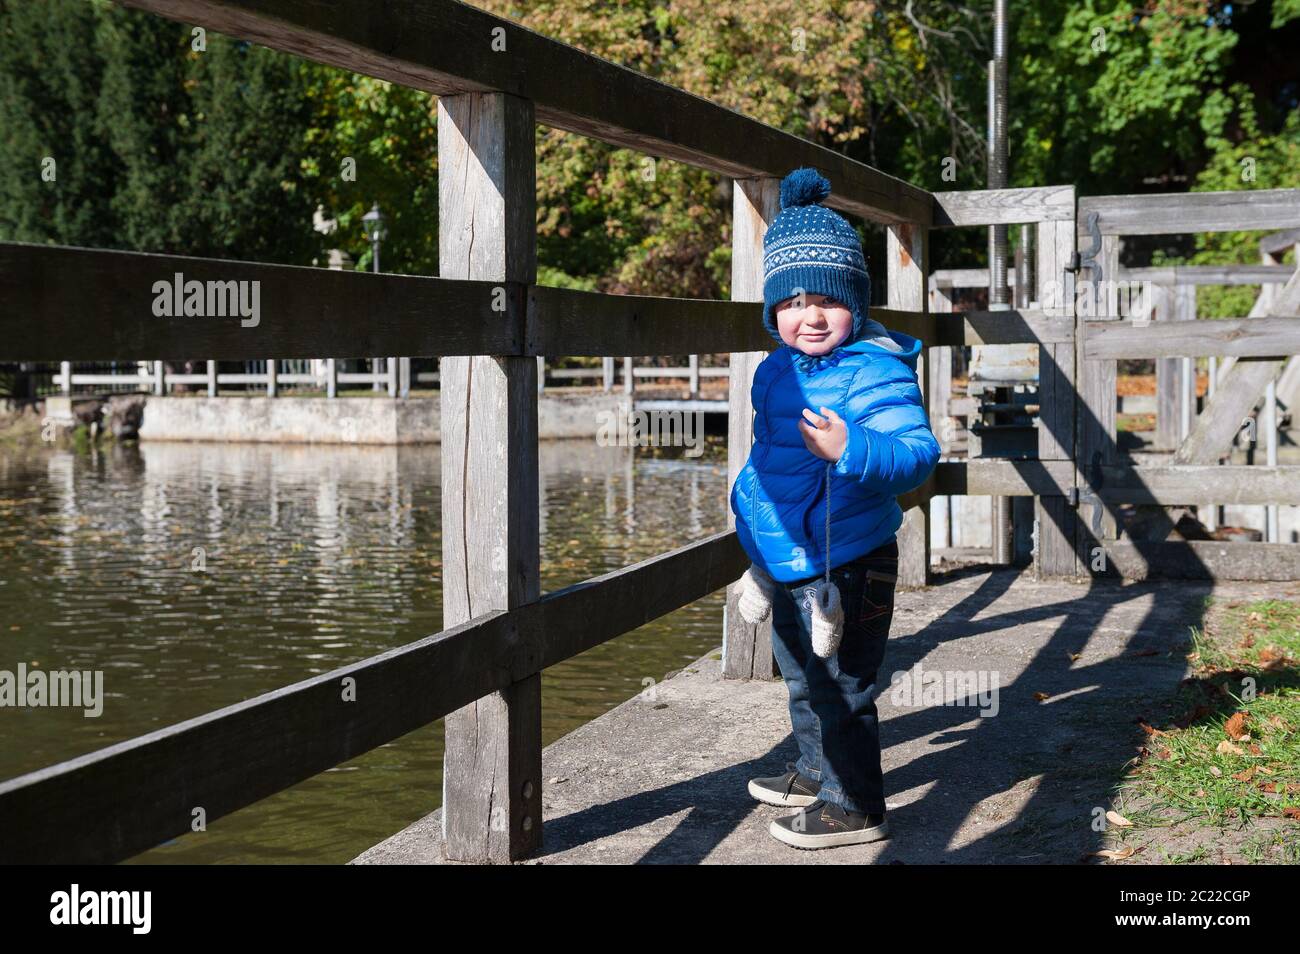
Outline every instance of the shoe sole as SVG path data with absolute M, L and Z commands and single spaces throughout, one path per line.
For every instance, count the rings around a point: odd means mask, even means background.
M 795 795 L 783 796 L 775 794 L 769 790 L 758 785 L 752 779 L 748 784 L 749 794 L 761 803 L 778 807 L 805 807 L 817 800 L 816 796 Z
M 769 825 L 769 831 L 772 836 L 783 843 L 799 849 L 816 849 L 868 843 L 886 838 L 889 834 L 888 820 L 884 820 L 880 825 L 867 829 L 811 836 L 804 833 L 795 832 L 785 828 L 774 821 Z

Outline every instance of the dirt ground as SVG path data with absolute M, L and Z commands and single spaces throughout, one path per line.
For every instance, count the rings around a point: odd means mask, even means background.
M 756 804 L 744 790 L 749 777 L 779 773 L 795 752 L 782 681 L 723 681 L 715 652 L 546 748 L 543 758 L 544 849 L 531 863 L 1004 864 L 1147 863 L 1177 859 L 1200 834 L 1191 828 L 1144 832 L 1144 847 L 1122 862 L 1095 855 L 1116 843 L 1114 831 L 1097 829 L 1105 812 L 1131 808 L 1115 800 L 1131 761 L 1147 741 L 1140 724 L 1159 717 L 1156 708 L 1186 677 L 1189 628 L 1201 625 L 1206 596 L 1239 601 L 1276 596 L 1280 584 L 1042 583 L 1014 570 L 954 570 L 936 587 L 899 594 L 879 695 L 884 776 L 892 836 L 872 844 L 814 851 L 792 849 L 769 836 L 768 823 L 788 810 Z M 439 810 L 356 858 L 355 863 L 443 863 Z M 984 673 L 998 688 L 984 699 L 958 692 L 939 701 L 898 698 L 888 682 L 920 665 L 919 673 Z M 1222 860 L 1247 859 L 1258 828 L 1223 835 L 1238 840 Z

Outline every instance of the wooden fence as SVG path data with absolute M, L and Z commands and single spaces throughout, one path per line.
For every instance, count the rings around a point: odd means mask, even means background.
M 778 182 L 795 166 L 815 166 L 833 182 L 832 206 L 885 226 L 887 304 L 874 317 L 935 347 L 1024 342 L 1038 345 L 1042 393 L 1037 461 L 942 461 L 928 484 L 904 498 L 900 570 L 905 586 L 928 582 L 928 498 L 936 492 L 1034 496 L 1039 525 L 1036 565 L 1042 575 L 1074 576 L 1082 567 L 1076 502 L 1191 497 L 1187 467 L 1136 479 L 1107 456 L 1105 367 L 1115 341 L 1133 347 L 1121 323 L 1094 329 L 1074 313 L 1075 194 L 1072 186 L 932 194 L 839 154 L 452 0 L 404 0 L 360 6 L 336 0 L 131 0 L 127 5 L 438 95 L 440 276 L 400 276 L 66 247 L 0 244 L 0 299 L 15 322 L 2 347 L 11 360 L 179 360 L 198 353 L 216 360 L 400 355 L 441 357 L 442 497 L 444 631 L 415 643 L 99 751 L 0 784 L 0 862 L 109 862 L 124 859 L 189 831 L 196 807 L 212 821 L 440 718 L 446 719 L 443 812 L 446 856 L 462 861 L 506 861 L 537 852 L 542 835 L 540 672 L 546 668 L 727 586 L 724 670 L 734 677 L 771 677 L 770 633 L 739 625 L 733 585 L 748 564 L 733 529 L 550 594 L 540 593 L 537 445 L 538 357 L 730 353 L 729 475 L 734 480 L 753 440 L 749 392 L 754 369 L 773 343 L 760 322 L 762 235 L 778 208 Z M 535 127 L 538 122 L 713 171 L 733 185 L 732 301 L 706 301 L 584 292 L 536 285 Z M 934 316 L 926 304 L 930 229 L 1025 223 L 1038 228 L 1039 308 Z M 261 314 L 251 325 L 229 317 L 166 318 L 153 315 L 154 283 L 178 273 L 208 289 L 259 281 Z M 1272 467 L 1240 492 L 1281 501 L 1295 492 L 1294 469 Z M 1220 353 L 1255 354 L 1227 324 L 1198 337 Z M 1265 328 L 1268 351 L 1297 342 L 1294 322 Z M 929 356 L 918 371 L 928 401 Z M 1300 211 L 1293 195 L 1278 208 Z
M 1122 236 L 1179 234 L 1192 232 L 1292 229 L 1300 224 L 1300 189 L 1244 192 L 1092 197 L 1079 201 L 1079 241 L 1089 240 L 1088 279 L 1095 284 L 1098 317 L 1081 323 L 1080 400 L 1080 501 L 1088 519 L 1080 521 L 1080 558 L 1091 572 L 1141 577 L 1155 570 L 1164 575 L 1217 576 L 1241 579 L 1293 579 L 1300 575 L 1300 548 L 1275 542 L 1167 541 L 1179 511 L 1165 517 L 1153 539 L 1120 541 L 1115 505 L 1127 502 L 1175 508 L 1195 504 L 1300 504 L 1300 467 L 1277 467 L 1275 456 L 1266 467 L 1217 467 L 1230 454 L 1233 437 L 1246 425 L 1255 406 L 1264 400 L 1266 416 L 1274 414 L 1273 383 L 1287 358 L 1300 352 L 1300 268 L 1292 271 L 1278 295 L 1269 290 L 1279 277 L 1278 259 L 1265 262 L 1274 268 L 1239 275 L 1267 283 L 1256 310 L 1243 319 L 1198 321 L 1183 302 L 1181 320 L 1152 322 L 1149 315 L 1124 315 L 1120 261 Z M 1192 419 L 1168 466 L 1121 467 L 1116 445 L 1116 371 L 1119 358 L 1188 359 L 1202 356 L 1230 359 L 1216 370 L 1216 386 L 1202 413 Z M 1186 288 L 1195 280 L 1229 279 L 1232 269 L 1184 273 Z M 1190 387 L 1190 361 L 1179 361 L 1184 376 Z M 1183 397 L 1183 414 L 1191 419 L 1192 399 Z M 1269 419 L 1262 429 L 1276 434 L 1275 422 Z

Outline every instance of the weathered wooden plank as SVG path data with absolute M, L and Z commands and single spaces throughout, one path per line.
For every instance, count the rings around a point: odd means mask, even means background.
M 928 228 L 904 224 L 886 228 L 887 300 L 889 308 L 925 312 L 929 305 L 926 286 L 928 271 Z M 907 509 L 897 535 L 900 556 L 898 584 L 903 587 L 925 586 L 929 580 L 930 546 L 930 509 L 927 495 L 925 502 Z M 923 360 L 917 364 L 918 380 L 928 413 L 930 395 L 927 380 L 928 363 Z
M 1209 505 L 1300 504 L 1300 466 L 1255 466 L 1247 468 L 1188 465 L 1133 466 L 1114 464 L 1101 467 L 1099 496 L 1106 504 Z M 943 461 L 936 467 L 934 494 L 967 495 L 1067 497 L 1073 485 L 1073 466 L 1071 461 L 1024 460 Z
M 523 346 L 526 284 L 405 276 L 142 253 L 0 242 L 0 303 L 6 314 L 24 318 L 7 321 L 1 349 L 6 360 L 242 360 L 335 357 L 397 353 L 414 356 L 519 353 Z M 202 314 L 157 315 L 154 307 L 175 309 L 177 275 L 181 276 L 183 310 L 186 286 L 192 291 L 191 312 L 201 306 Z M 250 317 L 241 317 L 231 302 L 242 302 Z M 455 314 L 459 320 L 445 322 L 438 317 Z
M 1300 466 L 1272 466 L 1226 467 L 1207 465 L 1161 465 L 1132 467 L 1117 464 L 1103 468 L 1103 484 L 1099 496 L 1108 503 L 1120 503 L 1171 506 L 1220 505 L 1300 504 Z
M 1156 420 L 1155 447 L 1173 451 L 1184 436 L 1181 431 L 1181 401 L 1184 390 L 1182 380 L 1183 362 L 1181 358 L 1158 358 L 1156 362 Z M 1159 322 L 1195 320 L 1195 309 L 1189 315 L 1171 285 L 1156 283 L 1151 286 L 1151 320 Z
M 958 323 L 952 323 L 940 329 L 933 316 L 923 311 L 878 307 L 873 306 L 869 309 L 870 317 L 892 330 L 896 330 L 917 338 L 927 346 L 937 343 L 943 333 L 953 340 Z
M 749 351 L 734 351 L 729 355 L 728 432 L 728 489 L 732 487 L 752 452 L 754 412 L 751 394 L 754 373 L 774 341 L 761 324 L 763 292 L 763 238 L 767 227 L 779 212 L 779 179 L 769 177 L 760 179 L 738 179 L 733 184 L 731 295 L 736 302 L 759 302 L 758 319 L 752 323 L 768 342 Z M 778 674 L 771 646 L 771 618 L 753 626 L 743 619 L 738 610 L 738 587 L 734 583 L 728 587 L 725 609 L 722 671 L 725 679 L 770 679 Z M 735 528 L 735 515 L 727 505 L 728 527 Z
M 938 440 L 942 454 L 950 454 L 956 431 L 956 422 L 949 416 L 952 397 L 953 357 L 952 346 L 931 345 L 926 352 L 928 363 L 928 379 L 931 389 L 929 404 L 929 416 L 931 429 Z M 953 314 L 952 303 L 947 290 L 931 286 L 928 293 L 931 311 L 936 330 L 935 341 L 940 337 L 940 331 L 961 323 L 960 317 Z
M 931 273 L 931 284 L 938 288 L 987 288 L 989 281 L 989 273 L 987 268 L 968 268 L 966 269 L 938 269 Z M 1014 288 L 1015 279 L 1014 270 L 1008 273 L 1008 284 Z
M 541 619 L 534 627 L 539 634 L 538 668 L 548 668 L 714 593 L 738 580 L 750 563 L 733 530 L 728 529 L 693 543 L 543 596 L 537 605 Z
M 1265 581 L 1291 581 L 1300 579 L 1300 548 L 1292 544 L 1270 543 L 1232 543 L 1213 541 L 1118 543 L 1109 540 L 1105 545 L 1107 561 L 1121 577 L 1128 579 L 1211 579 Z
M 1279 255 L 1294 245 L 1300 245 L 1300 228 L 1294 228 L 1266 236 L 1259 241 L 1261 255 Z
M 969 346 L 1003 344 L 1037 343 L 1045 345 L 1074 342 L 1074 321 L 1072 317 L 1049 316 L 1043 309 L 1013 309 L 1005 311 L 978 311 L 962 312 L 961 321 L 953 320 L 938 325 L 934 340 L 940 344 Z
M 1038 457 L 1045 460 L 1072 460 L 1074 456 L 1075 430 L 1075 356 L 1071 290 L 1069 283 L 1073 276 L 1067 269 L 1074 249 L 1073 223 L 1045 223 L 1038 228 L 1038 270 L 1044 315 L 1062 314 L 1062 317 L 1041 319 L 1040 329 L 1052 334 L 1039 334 L 1039 402 Z
M 1142 235 L 1277 229 L 1288 229 L 1300 226 L 1300 190 L 1292 189 L 1181 193 L 1145 195 L 1094 196 L 1079 199 L 1079 222 L 1085 222 L 1089 213 L 1099 212 L 1098 228 L 1103 235 Z
M 921 486 L 897 497 L 896 499 L 906 518 L 906 514 L 915 508 L 927 508 L 931 499 L 936 493 L 935 489 L 936 479 L 933 473 Z
M 1069 221 L 1039 224 L 1037 239 L 1037 297 L 1045 314 L 1064 325 L 1069 334 L 1060 342 L 1041 341 L 1039 352 L 1040 406 L 1038 440 L 1038 457 L 1046 466 L 1058 460 L 1068 463 L 1068 472 L 1061 482 L 1067 494 L 1078 485 L 1077 468 L 1074 460 L 1077 443 L 1077 351 L 1075 337 L 1073 256 L 1076 248 L 1075 222 Z M 1079 570 L 1077 558 L 1077 509 L 1060 491 L 1054 494 L 1036 493 L 1033 513 L 1036 528 L 1034 554 L 1035 574 L 1041 579 L 1077 576 Z
M 536 600 L 540 590 L 539 560 L 537 358 L 477 356 L 445 358 L 440 364 L 443 588 L 444 629 L 492 610 L 508 610 Z M 499 93 L 467 93 L 438 99 L 440 274 L 470 280 L 536 282 L 534 114 L 530 101 Z M 535 672 L 446 715 L 443 778 L 444 849 L 449 860 L 504 863 L 524 857 L 541 848 L 542 803 L 540 674 Z
M 735 349 L 768 352 L 776 345 L 761 324 L 761 303 L 618 295 L 533 285 L 528 290 L 526 352 L 551 357 L 586 355 L 660 356 L 727 352 Z
M 1282 357 L 1251 356 L 1238 358 L 1218 379 L 1216 389 L 1175 454 L 1175 463 L 1212 464 L 1229 453 L 1231 440 L 1260 399 L 1269 383 L 1275 379 L 1283 361 Z M 1271 321 L 1293 319 L 1300 314 L 1300 270 L 1298 270 L 1277 294 L 1260 294 L 1270 316 L 1253 319 L 1245 323 L 1248 327 Z M 1280 349 L 1284 356 L 1288 349 Z
M 965 461 L 942 461 L 936 466 L 934 494 L 985 496 L 1056 496 L 1067 497 L 1073 485 L 1073 463 L 1069 461 L 1055 461 L 996 459 L 976 459 Z
M 815 166 L 834 184 L 829 206 L 878 222 L 930 222 L 932 201 L 928 192 L 832 150 L 533 31 L 513 21 L 453 0 L 397 0 L 359 5 L 341 0 L 126 0 L 123 4 L 324 63 L 442 96 L 472 91 L 499 91 L 533 101 L 537 122 L 654 156 L 668 157 L 733 178 L 780 177 L 799 166 Z
M 1081 566 L 1088 566 L 1099 543 L 1117 538 L 1116 517 L 1097 496 L 1102 484 L 1101 467 L 1115 463 L 1117 455 L 1116 408 L 1117 402 L 1116 361 L 1112 359 L 1085 360 L 1089 335 L 1094 332 L 1098 323 L 1079 320 L 1078 324 L 1080 344 L 1077 359 L 1079 398 L 1076 404 L 1078 419 L 1076 426 L 1078 456 L 1080 505 L 1077 525 L 1077 551 Z M 1119 238 L 1104 234 L 1098 257 L 1101 266 L 1103 287 L 1115 287 L 1107 278 L 1116 274 L 1119 258 Z M 1113 296 L 1109 296 L 1105 311 L 1113 315 L 1118 308 Z
M 1149 281 L 1156 284 L 1179 286 L 1190 285 L 1236 286 L 1286 282 L 1294 269 L 1288 266 L 1237 264 L 1203 266 L 1169 266 L 1122 269 L 1117 277 L 1118 281 Z
M 1230 454 L 1232 437 L 1244 426 L 1245 421 L 1261 398 L 1269 382 L 1274 380 L 1282 365 L 1281 359 L 1264 357 L 1246 357 L 1238 359 L 1226 375 L 1220 377 L 1216 389 L 1195 421 L 1191 431 L 1174 454 L 1175 463 L 1210 464 Z
M 1087 322 L 1085 359 L 1146 358 L 1165 358 L 1177 356 L 1206 356 L 1267 357 L 1300 353 L 1300 318 L 1186 320 L 1175 322 L 1148 322 L 1110 321 Z
M 1073 221 L 1075 208 L 1075 190 L 1073 186 L 1041 187 L 959 191 L 934 193 L 933 227 L 982 226 L 1060 221 Z

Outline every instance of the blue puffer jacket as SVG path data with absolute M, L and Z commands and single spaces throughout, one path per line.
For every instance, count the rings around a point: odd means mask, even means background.
M 830 407 L 846 422 L 849 437 L 845 450 L 831 468 L 830 566 L 838 566 L 885 544 L 902 524 L 902 511 L 894 498 L 923 484 L 941 455 L 922 404 L 915 368 L 922 344 L 913 337 L 892 330 L 889 334 L 903 350 L 897 353 L 866 340 L 851 342 L 813 361 L 786 344 L 764 359 L 756 370 L 750 395 L 755 413 L 753 448 L 729 495 L 739 541 L 753 562 L 781 583 L 822 575 L 825 567 L 826 461 L 808 451 L 798 427 L 804 408 Z

